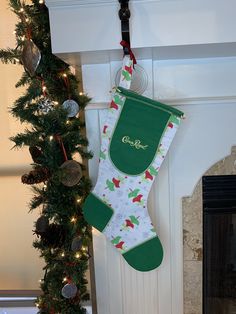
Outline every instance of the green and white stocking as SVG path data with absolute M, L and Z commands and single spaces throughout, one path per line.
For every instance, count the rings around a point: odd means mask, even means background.
M 122 87 L 118 87 L 113 97 L 103 129 L 99 170 L 96 186 L 86 199 L 83 209 L 85 218 L 87 222 L 106 235 L 106 236 L 121 253 L 127 262 L 134 268 L 141 271 L 148 271 L 156 268 L 161 264 L 163 257 L 163 249 L 149 216 L 147 206 L 148 193 L 165 157 L 179 125 L 183 113 L 176 109 L 136 94 Z M 132 71 L 132 61 L 125 57 L 122 72 L 121 85 L 129 87 Z

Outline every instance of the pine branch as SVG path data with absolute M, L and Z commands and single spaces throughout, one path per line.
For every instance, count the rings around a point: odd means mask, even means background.
M 9 64 L 9 63 L 13 64 L 17 64 L 19 62 L 20 56 L 19 52 L 17 50 L 9 48 L 5 49 L 0 49 L 0 61 L 1 59 L 2 63 Z
M 67 314 L 85 314 L 86 310 L 81 305 L 82 301 L 88 300 L 86 273 L 89 259 L 88 246 L 91 240 L 91 229 L 84 219 L 82 212 L 82 205 L 91 188 L 91 181 L 84 175 L 85 165 L 81 165 L 83 174 L 78 184 L 71 187 L 65 186 L 61 181 L 62 172 L 61 165 L 66 161 L 62 148 L 62 142 L 68 158 L 72 160 L 75 153 L 79 153 L 84 160 L 91 158 L 91 153 L 87 151 L 88 140 L 83 136 L 84 121 L 80 118 L 83 114 L 73 118 L 69 119 L 63 105 L 64 101 L 71 99 L 77 102 L 81 112 L 90 99 L 85 95 L 80 95 L 78 88 L 78 79 L 71 73 L 69 65 L 51 53 L 51 47 L 48 8 L 37 0 L 32 0 L 31 6 L 19 0 L 9 0 L 10 9 L 18 16 L 18 21 L 15 27 L 16 39 L 16 49 L 0 49 L 0 60 L 4 63 L 18 64 L 23 62 L 22 51 L 29 37 L 41 52 L 41 60 L 32 77 L 25 70 L 15 87 L 26 86 L 25 93 L 15 101 L 11 108 L 12 115 L 24 123 L 28 123 L 28 128 L 23 132 L 11 137 L 15 148 L 26 146 L 30 147 L 31 156 L 33 160 L 32 171 L 22 176 L 23 182 L 30 184 L 35 183 L 33 190 L 34 195 L 29 204 L 29 211 L 40 209 L 42 219 L 48 221 L 46 229 L 37 229 L 39 222 L 34 225 L 35 232 L 37 238 L 32 245 L 40 251 L 40 255 L 45 261 L 45 274 L 41 284 L 42 295 L 37 300 L 39 310 L 38 314 L 60 313 Z M 62 293 L 65 277 L 69 279 L 68 284 L 72 280 L 78 290 L 75 296 L 66 299 Z M 72 241 L 77 236 L 81 237 L 81 245 L 76 252 L 72 250 Z M 46 99 L 45 105 L 55 103 L 52 109 L 43 111 L 39 105 Z M 59 135 L 61 142 L 57 141 Z M 66 83 L 64 74 L 67 78 Z
M 24 72 L 22 75 L 22 76 L 18 82 L 17 82 L 15 86 L 16 88 L 24 86 L 30 84 L 31 81 L 27 73 Z

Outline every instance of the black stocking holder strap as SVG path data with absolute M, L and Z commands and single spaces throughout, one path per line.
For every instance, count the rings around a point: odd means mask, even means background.
M 130 47 L 130 43 L 129 24 L 129 20 L 131 13 L 130 15 L 129 4 L 129 0 L 119 0 L 121 7 L 119 11 L 119 17 L 121 21 L 121 27 L 122 37 L 122 41 L 123 41 L 127 42 Z M 130 54 L 130 50 L 127 47 L 123 46 L 124 53 L 125 55 L 129 55 Z

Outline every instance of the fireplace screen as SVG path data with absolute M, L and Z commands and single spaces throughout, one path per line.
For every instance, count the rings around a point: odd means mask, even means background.
M 228 176 L 204 176 L 202 181 L 203 191 L 203 314 L 236 314 L 236 175 L 230 175 Z

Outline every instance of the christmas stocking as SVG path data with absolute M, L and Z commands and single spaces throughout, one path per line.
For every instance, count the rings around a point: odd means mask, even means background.
M 100 160 L 98 177 L 96 185 L 87 198 L 83 207 L 84 215 L 87 222 L 103 233 L 120 252 L 128 263 L 134 268 L 140 271 L 149 271 L 159 266 L 163 258 L 163 249 L 149 216 L 147 206 L 147 198 L 152 185 L 176 132 L 183 114 L 177 109 L 141 96 L 122 87 L 118 87 L 114 93 L 105 124 L 103 128 Z M 123 65 L 121 85 L 129 87 L 132 71 L 132 61 L 126 58 Z

